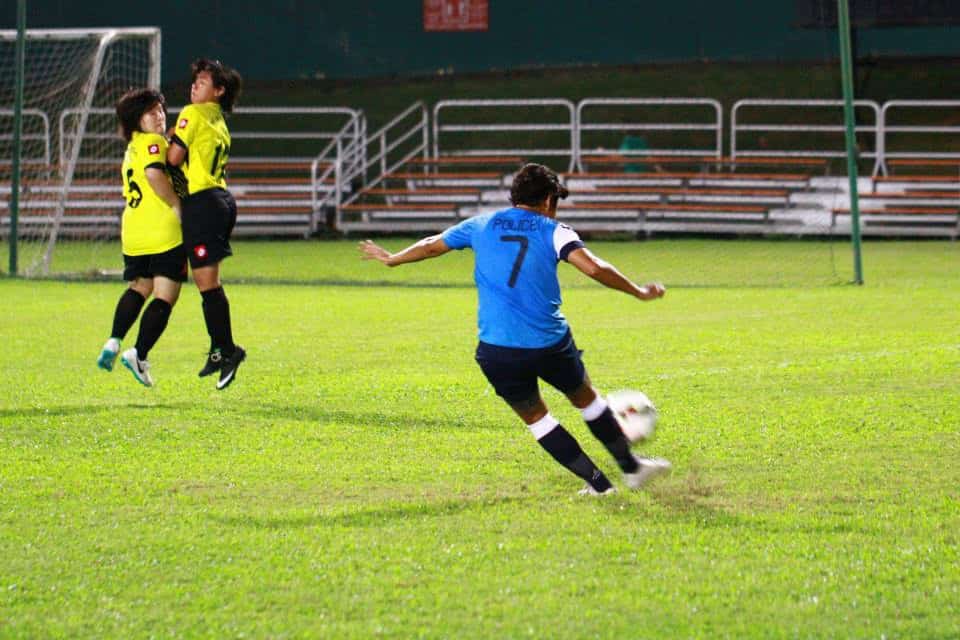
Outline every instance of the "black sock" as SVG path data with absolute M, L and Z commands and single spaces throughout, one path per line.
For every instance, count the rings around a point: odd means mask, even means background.
M 147 307 L 140 322 L 138 338 L 136 344 L 137 353 L 140 360 L 146 360 L 150 350 L 155 344 L 165 329 L 173 307 L 166 301 L 155 298 Z
M 628 474 L 637 471 L 638 465 L 630 450 L 630 446 L 609 406 L 604 409 L 602 414 L 595 419 L 586 422 L 592 433 L 607 449 L 615 459 L 621 470 Z
M 591 485 L 597 492 L 604 492 L 612 486 L 609 480 L 583 451 L 576 439 L 559 424 L 555 428 L 538 440 L 539 444 L 558 462 Z
M 231 356 L 235 350 L 235 346 L 233 342 L 230 315 L 229 303 L 222 286 L 218 288 L 202 292 L 202 307 L 208 333 L 211 339 L 211 351 L 219 348 L 225 357 Z
M 121 296 L 118 302 L 113 319 L 113 327 L 111 333 L 111 337 L 116 339 L 122 341 L 136 320 L 145 302 L 145 298 L 135 290 L 128 288 Z

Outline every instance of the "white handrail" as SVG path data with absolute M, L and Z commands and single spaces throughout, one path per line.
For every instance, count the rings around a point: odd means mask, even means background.
M 51 147 L 50 136 L 50 127 L 49 118 L 42 110 L 31 108 L 22 110 L 22 116 L 24 120 L 29 117 L 39 118 L 43 125 L 43 134 L 36 133 L 32 134 L 24 132 L 21 136 L 22 140 L 43 140 L 44 153 L 41 159 L 45 164 L 49 164 Z M 0 116 L 6 116 L 13 117 L 15 111 L 11 109 L 0 109 Z M 0 139 L 5 140 L 13 140 L 13 134 L 8 134 L 0 135 Z M 21 125 L 23 129 L 27 128 Z
M 661 155 L 688 155 L 692 153 L 712 154 L 719 159 L 722 155 L 723 133 L 723 107 L 717 100 L 706 98 L 586 98 L 577 103 L 576 114 L 577 138 L 577 169 L 583 170 L 582 158 L 585 153 L 583 135 L 583 131 L 714 131 L 714 147 L 710 149 L 701 148 L 626 150 L 617 150 L 609 152 L 626 156 Z M 712 122 L 594 123 L 584 123 L 584 109 L 595 106 L 656 107 L 661 106 L 704 106 L 712 109 L 714 117 Z M 599 149 L 588 149 L 590 153 L 602 151 Z
M 310 233 L 316 232 L 319 227 L 318 215 L 329 198 L 329 192 L 321 199 L 319 194 L 325 182 L 332 174 L 334 179 L 334 203 L 338 209 L 342 200 L 344 164 L 344 140 L 350 140 L 347 144 L 348 148 L 358 145 L 362 136 L 358 138 L 358 132 L 364 131 L 365 125 L 359 122 L 363 117 L 362 112 L 355 112 L 348 122 L 336 133 L 327 145 L 314 159 L 311 163 L 311 204 Z M 363 164 L 360 156 L 354 157 L 350 155 L 350 161 Z M 328 164 L 322 173 L 318 173 L 321 164 Z
M 362 178 L 365 187 L 370 188 L 382 182 L 386 176 L 418 155 L 426 158 L 429 151 L 429 114 L 423 101 L 416 101 L 376 131 L 366 137 L 363 145 L 365 158 L 362 167 L 358 166 L 344 172 L 342 179 L 345 186 L 358 177 Z M 336 222 L 339 228 L 342 222 L 342 206 L 354 202 L 360 195 L 360 191 L 356 190 L 345 200 L 338 197 L 336 201 Z M 389 154 L 420 134 L 420 140 L 393 162 L 389 162 Z M 393 131 L 409 120 L 411 115 L 419 116 L 408 128 L 402 128 L 391 140 L 390 136 Z M 371 180 L 366 180 L 368 170 L 376 165 L 380 173 Z M 379 145 L 379 151 L 370 156 L 366 148 L 373 144 Z
M 737 141 L 739 133 L 745 131 L 790 132 L 802 133 L 821 132 L 842 134 L 845 130 L 842 115 L 843 100 L 825 99 L 793 100 L 789 99 L 745 99 L 737 101 L 732 107 L 730 114 L 730 156 L 733 161 L 738 157 L 787 157 L 840 158 L 845 157 L 846 151 L 842 149 L 832 150 L 807 150 L 785 149 L 739 150 Z M 772 107 L 776 108 L 793 107 L 836 108 L 838 119 L 836 125 L 786 124 L 754 124 L 746 125 L 738 123 L 738 112 L 745 107 Z M 880 107 L 876 102 L 869 100 L 854 100 L 854 106 L 867 108 L 874 113 L 874 125 L 857 125 L 854 131 L 874 134 L 875 150 L 860 153 L 861 158 L 875 158 L 874 175 L 878 172 L 883 164 L 884 150 L 884 139 Z
M 906 151 L 888 151 L 887 146 L 889 133 L 931 133 L 954 134 L 960 133 L 960 126 L 940 125 L 897 125 L 891 126 L 888 121 L 890 110 L 902 108 L 940 108 L 957 109 L 960 105 L 960 100 L 891 100 L 883 104 L 880 115 L 880 127 L 885 141 L 883 163 L 881 168 L 883 175 L 887 174 L 886 160 L 896 158 L 960 158 L 960 152 Z
M 361 110 L 344 107 L 237 107 L 233 113 L 239 116 L 248 115 L 284 115 L 299 116 L 342 115 L 348 117 L 348 122 L 353 124 L 353 136 L 358 139 L 362 138 L 365 126 Z M 231 130 L 231 139 L 282 140 L 333 140 L 340 132 L 318 130 L 310 131 L 282 132 L 266 130 Z M 81 109 L 66 109 L 61 113 L 58 124 L 59 140 L 59 158 L 63 157 L 65 140 L 67 139 L 66 124 L 67 119 L 81 114 Z M 83 138 L 95 140 L 119 140 L 112 126 L 104 127 L 105 132 L 86 131 Z M 98 107 L 87 110 L 90 115 L 116 118 L 114 108 Z M 168 117 L 172 122 L 184 106 L 167 106 Z M 118 159 L 100 159 L 105 163 L 116 163 Z
M 465 156 L 475 156 L 495 154 L 530 156 L 570 156 L 568 170 L 572 170 L 576 164 L 577 150 L 577 118 L 575 104 L 568 99 L 553 98 L 549 99 L 499 99 L 477 100 L 443 100 L 436 103 L 433 109 L 433 157 L 440 157 L 440 136 L 441 132 L 498 131 L 569 131 L 569 146 L 565 148 L 504 148 L 451 151 L 448 155 Z M 528 122 L 497 124 L 441 124 L 440 113 L 444 109 L 473 107 L 490 108 L 521 107 L 562 107 L 569 115 L 568 122 Z

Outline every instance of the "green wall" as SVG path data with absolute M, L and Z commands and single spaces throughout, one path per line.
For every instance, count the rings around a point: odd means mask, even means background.
M 728 2 L 684 0 L 663 3 L 616 0 L 489 0 L 490 29 L 479 33 L 425 33 L 422 28 L 422 0 L 344 0 L 336 2 L 311 2 L 307 0 L 215 1 L 167 0 L 159 3 L 122 1 L 28 0 L 28 27 L 156 25 L 163 29 L 163 67 L 164 83 L 184 77 L 190 60 L 201 55 L 219 57 L 252 79 L 323 77 L 338 78 L 501 70 L 520 67 L 627 64 L 698 60 L 822 60 L 837 57 L 835 33 L 796 28 L 797 8 L 791 0 Z M 960 56 L 960 26 L 864 30 L 857 34 L 860 55 Z M 0 26 L 11 29 L 15 23 L 15 1 L 4 0 L 0 9 Z

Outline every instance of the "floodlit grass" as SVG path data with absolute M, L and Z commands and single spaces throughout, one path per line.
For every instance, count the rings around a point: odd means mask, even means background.
M 243 243 L 225 269 L 229 278 L 284 268 L 293 281 L 306 271 L 317 285 L 235 284 L 228 287 L 237 339 L 251 354 L 227 392 L 196 376 L 207 345 L 197 292 L 188 287 L 151 359 L 158 387 L 144 390 L 122 367 L 109 374 L 94 368 L 122 284 L 0 281 L 0 637 L 758 637 L 955 637 L 960 635 L 960 466 L 960 255 L 954 243 L 869 243 L 864 257 L 867 286 L 793 286 L 677 287 L 656 303 L 639 303 L 592 284 L 564 265 L 565 307 L 594 381 L 601 389 L 640 388 L 655 400 L 663 416 L 657 439 L 644 451 L 672 459 L 676 473 L 648 491 L 587 499 L 575 495 L 580 483 L 551 460 L 489 389 L 473 361 L 475 302 L 469 253 L 391 270 L 356 260 L 352 243 Z M 658 241 L 590 245 L 633 275 L 683 283 L 722 262 L 767 272 L 770 259 L 789 265 L 797 254 L 750 242 Z M 578 417 L 553 390 L 544 392 L 553 411 L 613 478 L 615 467 Z

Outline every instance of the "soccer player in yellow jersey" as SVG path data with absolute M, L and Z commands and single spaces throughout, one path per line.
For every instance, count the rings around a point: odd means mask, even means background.
M 206 364 L 198 374 L 203 377 L 220 371 L 217 389 L 224 389 L 234 380 L 237 369 L 246 356 L 244 349 L 233 342 L 229 303 L 220 281 L 219 266 L 221 261 L 232 254 L 229 240 L 236 221 L 237 210 L 234 198 L 227 190 L 225 178 L 231 140 L 223 114 L 231 112 L 241 89 L 241 77 L 236 71 L 214 60 L 198 59 L 192 65 L 191 103 L 179 114 L 167 153 L 167 162 L 176 167 L 182 166 L 186 178 L 188 193 L 182 200 L 182 218 L 184 242 L 194 279 L 202 297 L 202 308 L 211 345 Z
M 121 169 L 124 196 L 126 203 L 122 218 L 121 237 L 125 267 L 124 277 L 129 283 L 115 310 L 111 337 L 105 344 L 97 361 L 99 368 L 111 371 L 120 349 L 120 343 L 137 318 L 147 298 L 153 295 L 153 301 L 148 305 L 141 318 L 136 346 L 123 352 L 120 360 L 144 386 L 153 386 L 147 355 L 163 332 L 187 275 L 187 260 L 182 241 L 180 218 L 180 203 L 166 170 L 167 141 L 164 137 L 166 125 L 166 107 L 163 95 L 154 89 L 135 89 L 122 96 L 115 107 L 123 135 L 128 143 Z

